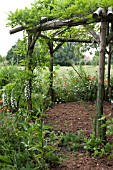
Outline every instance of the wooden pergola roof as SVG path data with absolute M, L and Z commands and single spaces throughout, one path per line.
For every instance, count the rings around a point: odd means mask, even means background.
M 39 25 L 35 26 L 31 28 L 30 28 L 26 26 L 20 26 L 11 30 L 10 29 L 10 34 L 13 34 L 20 31 L 25 30 L 32 31 L 30 32 L 36 33 L 38 31 L 44 31 L 49 30 L 58 29 L 65 26 L 71 27 L 76 26 L 87 24 L 95 23 L 96 22 L 100 22 L 102 18 L 103 19 L 107 21 L 112 23 L 113 21 L 113 10 L 110 6 L 107 10 L 103 8 L 99 8 L 92 14 L 92 18 L 77 19 L 59 20 L 54 19 L 50 21 L 48 21 L 49 19 L 45 17 L 42 18 Z

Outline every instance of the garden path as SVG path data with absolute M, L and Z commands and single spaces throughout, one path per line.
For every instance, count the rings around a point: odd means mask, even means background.
M 79 130 L 83 130 L 85 135 L 88 137 L 92 131 L 92 120 L 91 115 L 93 116 L 95 113 L 95 104 L 92 102 L 71 102 L 69 103 L 64 103 L 56 104 L 50 109 L 46 111 L 46 114 L 49 116 L 45 119 L 45 123 L 46 123 L 52 126 L 55 131 L 60 130 L 64 132 L 70 132 L 75 133 Z M 88 153 L 83 151 L 84 150 L 78 150 L 80 151 L 74 153 L 70 151 L 64 150 L 63 149 L 62 154 L 67 155 L 67 158 L 63 160 L 63 165 L 61 166 L 55 167 L 51 169 L 54 170 L 113 170 L 113 158 L 110 160 L 107 159 L 107 157 L 97 158 L 92 157 L 91 154 Z M 104 113 L 109 114 L 110 112 L 110 103 L 105 102 L 104 105 Z

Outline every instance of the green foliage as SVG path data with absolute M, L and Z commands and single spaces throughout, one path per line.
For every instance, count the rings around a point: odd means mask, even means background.
M 5 56 L 4 58 L 1 54 L 0 57 L 0 65 L 4 65 L 5 61 Z
M 1 79 L 0 80 L 1 95 L 1 99 L 4 92 L 4 102 L 0 100 L 0 136 L 3 136 L 0 140 L 0 169 L 36 169 L 36 167 L 39 169 L 43 169 L 47 170 L 54 164 L 59 164 L 59 159 L 56 153 L 57 149 L 61 146 L 65 147 L 69 150 L 73 151 L 77 151 L 78 149 L 83 148 L 84 142 L 83 136 L 81 131 L 75 134 L 68 132 L 65 134 L 61 132 L 56 133 L 50 127 L 45 125 L 43 121 L 44 112 L 45 108 L 45 99 L 47 99 L 47 94 L 49 87 L 49 72 L 47 68 L 41 67 L 37 67 L 33 73 L 29 71 L 24 70 L 24 67 L 9 66 L 11 67 L 3 67 L 0 72 Z M 54 72 L 54 89 L 56 93 L 56 98 L 59 101 L 74 101 L 83 99 L 88 100 L 94 100 L 96 95 L 97 80 L 96 77 L 92 77 L 84 71 L 82 67 L 76 70 L 69 71 L 65 77 L 63 74 L 63 79 L 58 77 L 57 71 L 58 67 L 57 66 Z M 93 153 L 94 156 L 101 156 L 105 154 L 112 156 L 112 144 L 107 143 L 105 145 L 102 140 L 91 135 L 90 139 L 85 139 L 85 149 Z M 31 77 L 33 81 L 32 88 L 32 94 L 33 108 L 32 112 L 27 110 L 25 94 L 26 81 Z M 112 128 L 113 121 L 112 119 L 107 121 L 105 126 L 107 127 L 107 135 L 112 135 L 113 127 Z M 12 101 L 14 105 L 19 99 L 18 110 L 14 111 L 10 105 Z M 48 107 L 50 106 L 49 99 L 46 103 Z M 75 95 L 77 95 L 77 91 L 79 95 L 75 99 Z M 10 98 L 13 97 L 13 100 Z
M 63 146 L 67 148 L 68 150 L 72 151 L 76 151 L 83 147 L 82 145 L 83 143 L 83 134 L 81 133 L 83 133 L 81 130 L 76 133 L 78 134 L 74 134 L 70 132 L 65 132 L 67 133 L 63 135 L 61 140 L 59 144 L 59 146 Z
M 17 53 L 17 48 L 20 48 L 19 47 L 19 45 L 17 45 L 21 42 L 20 41 L 19 39 L 16 44 L 12 46 L 10 50 L 7 52 L 6 59 L 7 60 L 9 64 L 14 65 L 19 65 L 20 61 L 24 59 L 25 57 L 26 56 L 21 53 Z M 18 49 L 18 50 L 19 50 L 19 49 Z
M 39 67 L 43 67 L 47 66 L 48 68 L 50 61 L 50 57 L 48 52 L 48 48 L 47 41 L 44 39 L 38 38 L 40 39 L 36 42 L 35 47 L 33 53 L 33 62 L 31 63 L 35 64 L 35 68 L 36 66 Z
M 49 88 L 49 73 L 46 67 L 44 71 L 44 69 L 40 67 L 37 67 L 37 68 L 33 73 L 29 71 L 26 71 L 24 67 L 10 66 L 6 66 L 8 67 L 2 67 L 0 73 L 1 78 L 0 81 L 0 96 L 2 100 L 3 98 L 3 107 L 4 105 L 6 106 L 11 110 L 15 112 L 16 111 L 19 109 L 27 109 L 27 96 L 29 96 L 29 94 L 27 90 L 27 86 L 28 78 L 32 78 L 32 93 L 33 111 L 34 116 L 36 113 L 38 102 L 40 106 L 40 103 L 44 104 L 44 101 L 47 97 L 47 93 Z M 46 103 L 45 103 L 48 107 L 50 106 L 49 101 Z M 45 89 L 45 85 L 46 83 L 46 87 Z
M 0 110 L 0 134 L 2 137 L 0 140 L 0 169 L 8 168 L 17 169 L 35 169 L 36 167 L 41 170 L 41 169 L 45 170 L 49 169 L 49 165 L 52 165 L 51 166 L 56 163 L 58 164 L 59 160 L 57 156 L 55 156 L 55 143 L 53 147 L 52 142 L 54 141 L 51 141 L 49 136 L 51 136 L 50 126 L 45 126 L 42 120 L 43 114 L 43 113 L 40 109 L 40 118 L 36 117 L 38 116 L 32 117 L 30 113 L 25 110 L 24 109 L 21 113 L 20 111 L 14 114 L 4 108 L 4 109 Z M 56 141 L 55 140 L 56 144 L 57 139 L 55 139 Z
M 38 67 L 34 70 L 35 79 L 34 77 L 33 84 L 32 92 L 33 108 L 34 112 L 39 105 L 40 107 L 41 102 L 42 103 L 42 107 L 45 107 L 45 109 L 49 107 L 50 107 L 51 103 L 51 101 L 49 97 L 48 98 L 49 83 L 50 79 L 49 81 L 49 71 L 47 67 L 40 67 L 36 66 Z
M 111 118 L 111 114 L 106 116 L 104 114 L 103 117 L 100 119 L 102 120 L 106 119 L 104 118 L 107 117 L 107 119 L 103 125 L 102 123 L 102 127 L 106 128 L 104 127 L 106 127 L 107 131 L 106 129 L 106 137 L 107 141 L 102 140 L 101 138 L 97 136 L 96 138 L 95 134 L 91 134 L 89 139 L 85 138 L 84 139 L 85 143 L 84 148 L 89 151 L 92 155 L 96 157 L 96 156 L 100 156 L 100 157 L 105 155 L 109 157 L 107 158 L 111 158 L 113 155 L 113 140 L 110 140 L 109 142 L 109 137 L 113 138 L 112 137 L 113 133 L 113 118 Z
M 97 137 L 97 139 L 94 134 L 91 134 L 89 139 L 85 138 L 84 140 L 85 142 L 84 149 L 88 150 L 94 157 L 98 157 L 97 156 L 101 157 L 105 155 L 109 157 L 108 158 L 112 157 L 113 153 L 112 151 L 113 147 L 113 144 L 112 144 L 108 142 L 104 143 L 106 142 L 104 141 L 100 138 Z
M 109 119 L 106 121 L 107 128 L 106 135 L 108 136 L 113 135 L 113 118 Z
M 1 77 L 0 82 L 0 89 L 1 87 L 0 95 L 3 100 L 3 106 L 7 106 L 10 110 L 14 111 L 14 112 L 20 108 L 26 108 L 25 96 L 24 91 L 25 87 L 25 83 L 27 80 L 29 76 L 30 78 L 30 73 L 26 71 L 23 67 L 9 66 L 5 67 L 3 67 L 0 72 Z
M 27 71 L 22 67 L 11 66 L 9 67 L 3 67 L 0 72 L 1 76 L 1 83 L 0 81 L 1 91 L 0 110 L 0 135 L 2 138 L 0 141 L 0 169 L 8 168 L 15 169 L 33 169 L 36 167 L 39 169 L 47 169 L 55 163 L 58 163 L 59 161 L 58 157 L 55 154 L 56 149 L 55 148 L 55 144 L 50 140 L 52 136 L 48 126 L 45 126 L 42 120 L 44 114 L 43 113 L 45 109 L 44 102 L 48 89 L 47 87 L 47 83 L 49 87 L 48 79 L 49 73 L 48 75 L 45 69 L 45 75 L 43 68 L 37 68 L 37 70 L 34 70 L 34 75 L 31 71 Z M 26 83 L 27 83 L 28 78 L 32 78 L 33 82 L 32 96 L 33 106 L 33 110 L 28 112 L 27 106 L 27 102 L 26 98 L 29 95 L 27 91 L 26 86 L 28 88 Z M 55 137 L 54 141 L 58 139 Z M 46 82 L 46 88 L 44 87 Z
M 28 40 L 26 35 L 25 34 L 23 40 L 18 40 L 14 46 L 12 46 L 12 47 L 8 52 L 6 56 L 6 60 L 7 60 L 9 64 L 13 65 L 26 66 L 26 68 L 28 63 L 27 50 L 27 42 Z M 37 65 L 40 66 L 47 66 L 49 62 L 49 57 L 47 51 L 47 42 L 42 39 L 38 39 L 40 40 L 36 42 L 33 52 L 31 59 L 31 66 L 33 71 Z
M 23 25 L 32 26 L 36 25 L 40 23 L 41 17 L 47 17 L 48 19 L 48 20 L 52 18 L 53 19 L 62 19 L 75 17 L 77 19 L 82 17 L 86 17 L 94 11 L 99 7 L 106 7 L 113 6 L 113 4 L 112 0 L 107 0 L 109 1 L 103 0 L 81 0 L 63 0 L 62 2 L 59 0 L 56 1 L 52 0 L 53 1 L 47 0 L 37 0 L 39 1 L 35 1 L 32 5 L 31 3 L 31 9 L 29 9 L 26 7 L 22 10 L 23 9 L 18 10 L 18 9 L 13 13 L 14 12 L 10 12 L 8 17 L 9 23 L 7 24 L 13 27 L 14 27 L 18 25 Z
M 61 66 L 70 66 L 72 63 L 75 64 L 79 63 L 80 59 L 80 55 L 76 54 L 78 55 L 75 54 L 75 47 L 78 46 L 74 43 L 67 43 L 66 45 L 61 47 L 55 54 L 54 60 L 54 64 L 57 65 L 59 64 Z M 77 49 L 76 52 L 77 54 Z

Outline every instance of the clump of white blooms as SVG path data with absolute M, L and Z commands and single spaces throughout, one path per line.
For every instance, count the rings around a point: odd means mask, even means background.
M 6 92 L 4 91 L 2 95 L 3 105 L 4 106 L 8 105 L 8 96 Z
M 24 92 L 26 100 L 28 100 L 30 97 L 30 88 L 28 80 L 27 82 L 26 80 Z
M 17 103 L 16 98 L 14 94 L 14 88 L 11 93 L 11 107 L 13 108 L 17 107 Z

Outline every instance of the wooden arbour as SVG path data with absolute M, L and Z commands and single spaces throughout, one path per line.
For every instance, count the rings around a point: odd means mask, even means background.
M 28 54 L 29 60 L 28 69 L 32 70 L 31 65 L 30 67 L 30 62 L 35 44 L 39 37 L 42 37 L 48 39 L 48 45 L 50 53 L 51 62 L 50 67 L 50 78 L 53 79 L 53 55 L 56 50 L 65 42 L 75 42 L 94 43 L 98 43 L 100 47 L 99 68 L 98 85 L 97 106 L 97 120 L 101 118 L 103 114 L 103 110 L 104 90 L 104 84 L 105 64 L 105 54 L 107 51 L 108 57 L 108 87 L 108 92 L 110 88 L 110 65 L 112 51 L 111 46 L 113 39 L 113 10 L 110 6 L 108 9 L 100 8 L 99 8 L 92 14 L 92 18 L 88 18 L 80 19 L 76 21 L 73 17 L 73 19 L 58 20 L 54 19 L 49 21 L 46 17 L 41 19 L 40 24 L 37 25 L 29 28 L 28 26 L 20 26 L 11 30 L 10 29 L 10 34 L 13 34 L 20 31 L 25 30 L 27 31 L 28 35 Z M 67 30 L 72 27 L 77 27 L 79 26 L 83 26 L 89 33 L 93 38 L 87 38 L 83 39 L 75 38 L 67 38 L 57 37 Z M 100 25 L 100 35 L 98 35 L 95 31 L 91 29 L 89 25 L 94 23 L 99 23 Z M 105 131 L 103 132 L 100 128 L 99 130 L 100 124 L 103 122 L 98 121 L 97 124 L 96 131 L 96 135 L 97 135 L 101 134 L 104 139 L 105 137 Z M 57 28 L 57 30 L 54 34 L 55 36 L 53 36 L 49 37 L 44 34 L 42 34 L 43 31 L 52 30 L 56 30 Z M 60 42 L 60 44 L 54 50 L 53 46 L 53 42 L 56 41 Z M 28 102 L 28 107 L 31 111 L 32 109 L 32 105 L 31 96 Z M 52 91 L 52 82 L 51 80 L 50 88 L 50 92 L 52 100 L 53 100 Z M 32 86 L 31 78 L 29 82 L 31 88 Z M 110 48 L 106 49 L 107 45 Z M 62 29 L 63 30 L 58 31 L 58 29 Z

